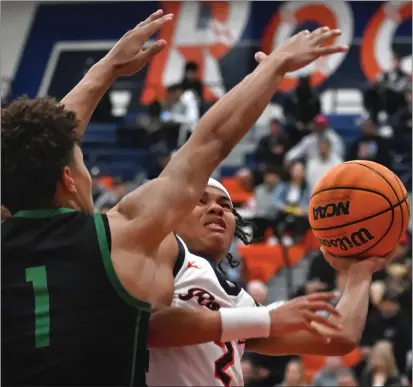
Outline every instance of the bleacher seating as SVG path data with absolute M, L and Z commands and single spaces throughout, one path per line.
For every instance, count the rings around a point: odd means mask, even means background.
M 88 127 L 82 143 L 86 163 L 90 166 L 96 165 L 110 172 L 116 171 L 115 175 L 130 176 L 136 175 L 137 168 L 146 169 L 152 159 L 149 153 L 146 149 L 122 149 L 117 147 L 117 123 L 92 123 Z M 359 115 L 351 114 L 329 114 L 327 116 L 330 124 L 343 138 L 346 143 L 350 143 L 358 138 L 360 131 L 358 125 Z M 398 175 L 406 186 L 410 186 L 412 178 L 411 154 L 404 154 L 394 157 L 395 162 L 392 168 Z M 222 177 L 230 177 L 234 175 L 241 165 L 233 163 L 229 164 L 224 163 L 219 170 Z M 254 168 L 257 164 L 255 158 L 254 152 L 249 151 L 245 153 L 242 161 L 247 167 Z M 132 114 L 127 114 L 124 118 L 122 124 L 131 125 L 136 121 L 136 111 Z M 252 135 L 249 141 L 254 142 L 259 140 Z

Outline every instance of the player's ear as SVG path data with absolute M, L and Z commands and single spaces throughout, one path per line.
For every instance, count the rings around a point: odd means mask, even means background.
M 76 193 L 77 191 L 74 180 L 73 178 L 69 167 L 65 166 L 62 173 L 61 180 L 60 180 L 62 185 L 64 189 L 72 193 Z

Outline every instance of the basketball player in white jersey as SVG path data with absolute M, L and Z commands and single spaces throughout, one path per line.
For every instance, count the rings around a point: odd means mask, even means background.
M 246 241 L 246 237 L 241 228 L 243 222 L 233 207 L 228 191 L 216 180 L 209 179 L 208 185 L 198 204 L 190 215 L 182 221 L 177 230 L 178 253 L 174 266 L 174 293 L 169 305 L 173 307 L 152 314 L 149 333 L 150 363 L 147 382 L 149 386 L 243 386 L 241 361 L 244 351 L 276 355 L 285 354 L 308 354 L 343 355 L 356 347 L 364 326 L 368 304 L 371 275 L 386 262 L 388 258 L 373 258 L 363 261 L 342 261 L 324 253 L 329 262 L 341 270 L 349 270 L 350 275 L 346 289 L 337 307 L 340 317 L 325 301 L 331 298 L 331 294 L 318 294 L 261 307 L 238 284 L 227 281 L 218 264 L 225 258 L 235 235 Z M 329 326 L 321 316 L 314 314 L 318 310 L 326 310 L 336 323 Z M 187 308 L 188 314 L 174 314 L 174 306 L 178 311 Z M 166 257 L 171 246 L 163 246 Z M 261 336 L 261 339 L 247 339 L 254 336 Z M 273 315 L 269 318 L 270 309 Z

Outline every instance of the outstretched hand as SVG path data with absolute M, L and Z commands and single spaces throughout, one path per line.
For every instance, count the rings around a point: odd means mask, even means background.
M 285 73 L 293 72 L 302 68 L 323 56 L 344 52 L 348 51 L 348 46 L 330 44 L 326 44 L 330 40 L 341 35 L 341 31 L 337 29 L 332 30 L 328 27 L 321 27 L 311 32 L 305 30 L 300 32 L 286 40 L 282 45 L 278 47 L 269 55 L 259 51 L 255 55 L 256 62 L 260 63 L 270 57 L 278 58 L 282 60 L 280 68 L 280 72 Z
M 127 31 L 102 60 L 109 65 L 114 72 L 114 76 L 130 76 L 136 73 L 143 67 L 157 54 L 166 46 L 166 41 L 162 39 L 158 40 L 149 47 L 144 49 L 144 46 L 150 37 L 160 30 L 164 25 L 172 20 L 173 16 L 172 14 L 163 15 L 163 10 L 158 10 L 142 22 L 140 22 L 134 29 Z
M 329 264 L 338 271 L 345 272 L 350 270 L 354 270 L 357 272 L 362 271 L 366 271 L 372 274 L 377 271 L 383 269 L 391 261 L 393 257 L 395 252 L 394 250 L 384 256 L 380 257 L 369 257 L 361 260 L 356 258 L 337 257 L 328 252 L 324 247 L 321 247 L 321 251 L 324 257 Z

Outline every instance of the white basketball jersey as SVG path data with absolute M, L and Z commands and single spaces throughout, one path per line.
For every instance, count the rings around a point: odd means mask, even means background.
M 150 349 L 150 364 L 147 379 L 148 386 L 244 386 L 241 364 L 241 359 L 244 352 L 245 342 L 240 340 L 223 343 L 212 342 L 185 347 L 163 348 Z M 207 308 L 214 311 L 224 308 L 252 307 L 257 305 L 253 298 L 249 295 L 237 284 L 227 281 L 222 274 L 207 260 L 191 253 L 181 239 L 179 239 L 180 253 L 174 270 L 175 280 L 175 287 L 172 306 L 199 309 Z

